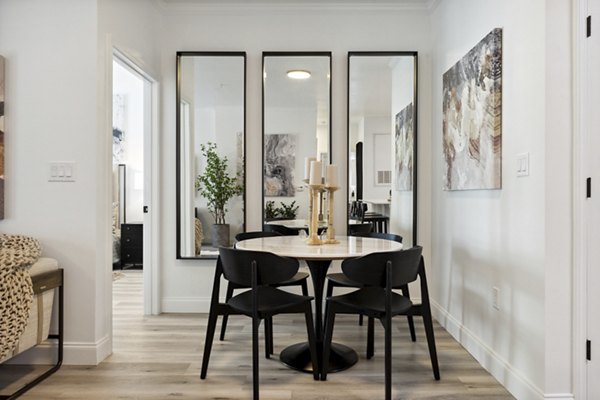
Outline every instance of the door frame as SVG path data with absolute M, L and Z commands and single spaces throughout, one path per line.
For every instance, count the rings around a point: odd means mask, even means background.
M 573 184 L 572 189 L 573 211 L 573 275 L 572 288 L 573 294 L 572 325 L 573 341 L 572 347 L 573 367 L 573 393 L 575 398 L 585 399 L 587 395 L 587 369 L 586 350 L 588 305 L 587 298 L 587 250 L 588 234 L 585 222 L 587 217 L 586 208 L 586 193 L 585 182 L 588 175 L 590 161 L 586 151 L 589 134 L 589 129 L 586 117 L 589 107 L 587 81 L 587 67 L 586 62 L 588 53 L 585 32 L 586 19 L 588 14 L 588 0 L 574 0 L 573 5 L 573 97 L 574 101 L 573 108 Z
M 158 150 L 159 114 L 159 82 L 148 73 L 123 51 L 113 45 L 110 59 L 111 71 L 113 59 L 135 74 L 142 78 L 144 82 L 144 92 L 148 91 L 148 95 L 145 95 L 144 116 L 145 120 L 144 137 L 144 206 L 149 207 L 149 212 L 144 214 L 143 225 L 143 261 L 144 315 L 156 315 L 160 313 L 158 266 L 158 220 L 157 210 L 159 210 L 158 179 L 159 154 Z M 113 77 L 111 72 L 111 78 L 108 83 L 110 96 L 112 100 Z M 110 117 L 109 126 L 112 126 L 112 111 Z M 147 110 L 151 115 L 146 115 Z

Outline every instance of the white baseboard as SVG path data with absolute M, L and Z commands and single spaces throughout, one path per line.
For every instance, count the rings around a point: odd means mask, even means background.
M 533 399 L 537 400 L 548 399 L 560 399 L 571 400 L 574 398 L 572 394 L 546 394 L 510 364 L 472 332 L 464 326 L 437 303 L 433 301 L 431 303 L 433 316 L 478 362 L 514 396 L 520 400 Z
M 163 298 L 161 304 L 161 311 L 169 313 L 209 313 L 211 297 L 172 297 L 170 298 Z
M 574 400 L 575 398 L 573 394 L 567 393 L 563 393 L 565 394 L 545 394 L 544 399 L 548 399 L 567 400 Z
M 97 365 L 112 353 L 112 344 L 108 335 L 95 343 L 79 342 L 65 342 L 63 349 L 63 365 Z M 14 364 L 47 364 L 56 362 L 57 348 L 58 344 L 54 341 L 48 341 L 32 348 L 10 359 L 7 363 Z

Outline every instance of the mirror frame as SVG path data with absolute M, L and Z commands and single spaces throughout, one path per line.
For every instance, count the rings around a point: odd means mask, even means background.
M 183 256 L 181 253 L 181 223 L 180 219 L 181 213 L 181 168 L 180 164 L 181 158 L 181 123 L 180 119 L 181 83 L 181 58 L 187 56 L 226 57 L 242 57 L 243 61 L 243 153 L 244 157 L 243 168 L 243 185 L 244 189 L 242 197 L 242 204 L 243 214 L 242 231 L 246 231 L 246 194 L 247 190 L 246 167 L 246 115 L 247 73 L 247 59 L 246 52 L 194 51 L 177 51 L 176 54 L 176 259 L 187 259 L 191 260 L 208 259 L 216 259 L 217 255 L 203 256 Z
M 350 158 L 348 154 L 350 143 L 350 63 L 352 57 L 403 56 L 410 56 L 414 58 L 414 83 L 413 88 L 414 110 L 414 141 L 413 158 L 414 162 L 413 177 L 413 211 L 412 234 L 412 246 L 418 245 L 417 236 L 417 217 L 418 205 L 417 201 L 418 185 L 418 119 L 418 51 L 349 51 L 347 55 L 347 132 L 346 165 L 347 178 L 349 176 Z M 349 185 L 346 181 L 346 215 L 349 215 Z
M 265 62 L 265 57 L 300 57 L 304 56 L 313 57 L 323 56 L 329 58 L 329 72 L 330 76 L 329 81 L 329 127 L 328 162 L 331 163 L 333 159 L 332 154 L 332 74 L 332 51 L 268 51 L 262 53 L 262 63 L 261 74 L 262 78 L 261 119 L 262 128 L 261 167 L 261 223 L 261 229 L 265 222 L 265 189 L 264 191 L 265 179 L 264 169 L 265 161 L 265 153 L 264 149 L 265 143 L 265 82 L 264 78 Z

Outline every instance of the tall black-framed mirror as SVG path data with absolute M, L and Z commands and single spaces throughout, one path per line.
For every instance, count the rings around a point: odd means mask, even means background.
M 308 217 L 308 193 L 303 180 L 308 178 L 310 159 L 320 161 L 323 168 L 331 161 L 331 52 L 263 52 L 263 93 L 262 115 L 263 139 L 263 223 L 278 224 L 294 228 L 302 228 L 306 226 Z M 324 209 L 324 197 L 318 206 Z
M 245 230 L 245 120 L 246 52 L 189 52 L 177 52 L 176 126 L 177 130 L 176 156 L 177 210 L 177 259 L 217 258 L 219 246 L 227 246 L 232 243 L 236 234 Z
M 404 248 L 413 247 L 417 242 L 417 111 L 417 52 L 348 52 L 348 215 L 349 223 L 371 222 L 375 231 L 393 233 L 402 236 Z

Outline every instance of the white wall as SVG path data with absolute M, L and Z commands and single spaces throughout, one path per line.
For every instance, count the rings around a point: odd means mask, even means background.
M 6 57 L 6 187 L 6 219 L 0 222 L 0 230 L 4 233 L 18 233 L 34 236 L 42 242 L 43 255 L 56 258 L 65 271 L 65 364 L 96 364 L 110 354 L 111 306 L 111 265 L 110 230 L 112 214 L 110 197 L 112 140 L 110 121 L 111 96 L 107 92 L 113 53 L 105 47 L 112 40 L 106 33 L 111 30 L 113 40 L 144 66 L 155 72 L 157 68 L 151 69 L 155 33 L 160 25 L 149 19 L 155 11 L 145 2 L 132 2 L 84 0 L 29 1 L 3 0 L 0 4 L 0 53 Z M 76 183 L 49 183 L 47 179 L 50 161 L 75 161 Z
M 568 398 L 570 390 L 570 297 L 569 262 L 571 250 L 569 217 L 570 213 L 570 84 L 570 11 L 568 2 L 527 1 L 498 1 L 451 0 L 442 2 L 432 15 L 433 46 L 432 215 L 432 255 L 433 282 L 432 292 L 437 318 L 485 367 L 519 399 L 541 398 L 545 395 Z M 442 189 L 441 75 L 495 27 L 503 28 L 502 190 L 449 192 Z M 516 154 L 530 153 L 530 176 L 516 177 Z M 499 310 L 492 309 L 492 290 L 494 286 L 500 289 Z M 551 33 L 558 43 L 544 36 L 558 27 L 558 33 Z M 552 300 L 560 292 L 560 300 Z M 552 332 L 557 327 L 561 334 Z
M 162 271 L 163 311 L 207 311 L 214 269 L 214 261 L 199 260 L 195 261 L 175 259 L 175 144 L 175 52 L 181 50 L 247 51 L 247 129 L 246 133 L 247 169 L 247 225 L 249 230 L 259 229 L 262 223 L 261 154 L 262 139 L 261 116 L 262 51 L 332 51 L 332 142 L 333 162 L 338 164 L 343 171 L 339 182 L 346 182 L 346 60 L 348 51 L 405 50 L 419 50 L 421 74 L 420 89 L 421 110 L 419 127 L 423 140 L 423 160 L 427 160 L 427 147 L 430 115 L 429 56 L 429 18 L 426 13 L 392 10 L 373 11 L 357 10 L 316 10 L 305 7 L 287 9 L 275 6 L 273 10 L 252 11 L 241 7 L 201 14 L 193 10 L 170 11 L 164 21 L 164 33 L 162 39 L 162 56 L 163 118 L 162 122 L 161 201 L 164 210 L 172 210 L 161 214 L 161 256 L 159 261 Z M 424 162 L 420 173 L 423 178 L 420 195 L 424 198 L 421 237 L 426 242 L 428 235 L 428 199 L 429 195 L 428 164 Z M 341 234 L 345 231 L 346 212 L 345 195 L 336 196 L 336 231 Z
M 97 142 L 97 17 L 96 2 L 92 0 L 22 1 L 0 1 L 0 54 L 6 57 L 6 131 L 5 140 L 6 184 L 5 189 L 6 219 L 0 222 L 0 230 L 5 233 L 30 235 L 39 239 L 43 247 L 43 255 L 56 258 L 65 271 L 65 363 L 95 363 L 106 356 L 108 339 L 104 316 L 106 284 L 97 274 L 98 266 L 110 264 L 108 243 L 99 238 L 97 225 L 98 195 L 97 165 L 98 161 Z M 75 161 L 76 183 L 48 183 L 48 163 L 52 161 Z M 106 204 L 107 238 L 111 219 L 110 204 Z M 110 174 L 110 160 L 105 173 Z M 107 252 L 98 251 L 104 245 Z

